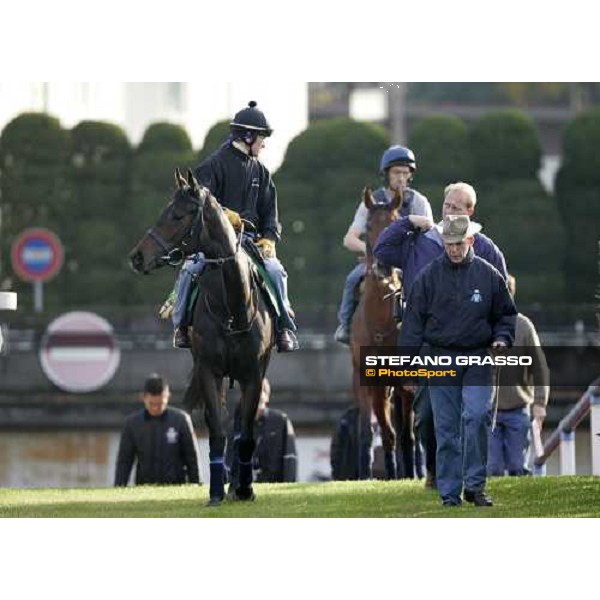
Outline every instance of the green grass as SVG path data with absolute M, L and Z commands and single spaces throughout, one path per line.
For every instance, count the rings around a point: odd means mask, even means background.
M 437 493 L 424 490 L 422 482 L 410 481 L 383 482 L 379 481 L 254 485 L 257 497 L 253 503 L 227 502 L 216 508 L 205 507 L 208 497 L 208 486 L 153 487 L 90 489 L 0 489 L 0 517 L 277 517 L 600 517 L 600 477 L 573 477 L 517 478 L 491 479 L 487 489 L 497 502 L 493 508 L 476 508 L 468 505 L 456 508 L 442 508 Z

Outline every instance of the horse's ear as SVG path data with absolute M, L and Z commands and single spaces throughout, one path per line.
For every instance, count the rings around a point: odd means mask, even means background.
M 191 169 L 188 169 L 188 184 L 195 192 L 198 188 L 198 182 L 197 182 Z
M 392 211 L 396 211 L 401 205 L 403 200 L 403 195 L 401 191 L 402 190 L 396 190 L 394 198 L 392 202 L 391 207 Z
M 186 182 L 179 169 L 177 167 L 175 170 L 175 182 L 179 189 L 182 189 L 186 184 Z
M 370 187 L 365 187 L 363 191 L 363 201 L 366 207 L 366 208 L 370 210 L 374 205 L 375 203 L 373 196 L 372 191 Z

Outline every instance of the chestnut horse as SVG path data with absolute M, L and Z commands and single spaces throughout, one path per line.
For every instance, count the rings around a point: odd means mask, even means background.
M 397 218 L 397 211 L 402 202 L 402 195 L 398 192 L 391 203 L 377 203 L 370 189 L 366 188 L 363 193 L 363 200 L 368 211 L 366 249 L 366 272 L 363 291 L 353 318 L 351 333 L 351 349 L 353 369 L 353 389 L 359 408 L 359 479 L 372 478 L 372 443 L 371 410 L 375 415 L 380 426 L 384 454 L 386 479 L 397 478 L 396 455 L 396 432 L 391 420 L 391 387 L 360 386 L 360 346 L 386 346 L 395 347 L 397 343 L 397 326 L 394 316 L 394 293 L 401 286 L 396 272 L 385 273 L 374 257 L 372 250 L 381 231 Z M 407 418 L 411 411 L 409 399 L 402 397 L 396 408 L 397 414 L 402 406 L 402 415 L 396 414 L 396 421 L 402 424 L 402 461 L 405 466 L 402 474 L 412 477 L 411 471 L 405 467 L 413 463 L 412 444 L 412 419 Z

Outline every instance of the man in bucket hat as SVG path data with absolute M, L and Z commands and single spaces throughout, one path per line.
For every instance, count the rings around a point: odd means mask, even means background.
M 444 245 L 440 228 L 434 226 L 433 220 L 413 214 L 396 220 L 380 234 L 373 252 L 378 261 L 385 266 L 401 268 L 403 272 L 402 279 L 405 297 L 408 297 L 413 283 L 422 270 L 436 258 L 444 254 Z M 429 390 L 425 381 L 414 390 L 413 407 L 415 415 L 415 432 L 425 451 L 425 458 L 427 472 L 426 487 L 436 488 L 435 459 L 437 451 Z M 444 199 L 442 209 L 442 220 L 448 215 L 466 215 L 472 218 L 477 204 L 477 194 L 473 186 L 465 182 L 454 182 L 444 188 Z M 479 231 L 474 234 L 473 250 L 476 254 L 498 269 L 503 277 L 507 278 L 506 261 L 501 251 L 488 236 Z
M 410 292 L 400 337 L 400 348 L 411 348 L 412 352 L 424 349 L 429 353 L 452 356 L 454 365 L 458 356 L 486 356 L 490 347 L 499 352 L 513 344 L 517 311 L 503 278 L 496 268 L 473 253 L 474 236 L 481 227 L 464 215 L 448 215 L 438 227 L 444 243 L 444 254 L 432 261 L 417 277 Z M 488 444 L 494 391 L 492 366 L 464 365 L 455 367 L 456 376 L 451 385 L 430 385 L 430 391 L 437 444 L 436 465 L 438 490 L 444 506 L 460 506 L 463 489 L 465 500 L 479 506 L 491 506 L 494 502 L 485 492 Z

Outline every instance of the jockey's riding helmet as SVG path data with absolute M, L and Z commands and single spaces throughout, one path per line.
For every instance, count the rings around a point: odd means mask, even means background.
M 237 138 L 241 138 L 247 143 L 252 144 L 255 140 L 257 136 L 269 137 L 273 132 L 263 112 L 256 108 L 258 104 L 254 101 L 250 101 L 247 107 L 236 113 L 230 125 L 231 132 Z
M 417 168 L 415 156 L 412 150 L 406 147 L 399 145 L 394 145 L 390 147 L 383 153 L 380 164 L 380 173 L 385 174 L 388 169 L 396 165 L 407 165 L 413 173 Z

